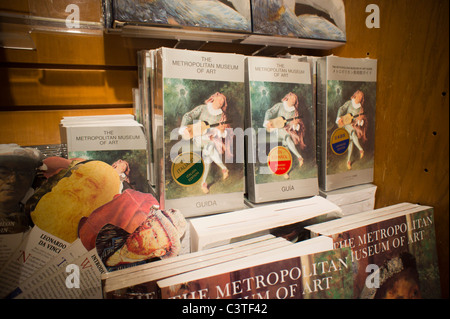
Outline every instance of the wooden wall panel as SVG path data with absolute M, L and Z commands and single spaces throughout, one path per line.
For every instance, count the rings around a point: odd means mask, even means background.
M 110 108 L 92 109 L 53 110 L 27 111 L 6 111 L 0 112 L 0 144 L 7 143 L 16 143 L 25 146 L 32 145 L 61 144 L 59 129 L 59 123 L 62 117 L 67 116 L 96 115 L 132 114 L 132 108 Z
M 115 105 L 128 106 L 132 105 L 132 99 L 129 88 L 137 87 L 137 70 L 60 69 L 23 67 L 19 68 L 12 67 L 0 69 L 6 76 L 0 80 L 0 85 L 9 87 L 9 94 L 4 96 L 0 101 L 0 108 L 12 108 L 19 110 L 36 106 L 40 108 L 59 108 L 90 105 L 94 106 L 101 105 Z

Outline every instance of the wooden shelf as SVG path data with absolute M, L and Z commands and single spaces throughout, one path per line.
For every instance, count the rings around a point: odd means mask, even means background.
M 195 49 L 197 46 L 199 50 L 207 43 L 211 42 L 226 43 L 238 43 L 244 45 L 255 45 L 262 46 L 262 49 L 274 47 L 277 48 L 293 48 L 312 49 L 329 50 L 344 45 L 345 41 L 337 41 L 318 39 L 299 38 L 286 36 L 267 35 L 248 33 L 241 33 L 214 31 L 202 31 L 194 29 L 182 29 L 176 28 L 128 25 L 124 25 L 119 27 L 105 30 L 105 32 L 113 34 L 119 34 L 124 37 L 146 38 L 175 40 L 184 45 L 174 45 L 178 48 L 184 48 Z M 261 54 L 261 48 L 258 48 L 255 53 Z M 274 51 L 269 49 L 267 52 Z M 192 42 L 191 45 L 186 43 Z

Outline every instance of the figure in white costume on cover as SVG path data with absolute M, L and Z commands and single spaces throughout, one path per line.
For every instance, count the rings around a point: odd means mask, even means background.
M 355 144 L 360 153 L 360 159 L 362 159 L 364 155 L 364 151 L 360 143 L 360 138 L 364 143 L 367 139 L 366 133 L 367 129 L 367 119 L 364 113 L 363 105 L 364 103 L 364 93 L 358 89 L 352 96 L 350 100 L 345 103 L 338 109 L 336 123 L 340 127 L 344 127 L 349 134 L 349 142 L 347 160 L 347 169 L 351 170 L 352 166 L 351 158 L 353 151 L 353 147 Z
M 278 140 L 282 142 L 285 147 L 286 145 L 293 155 L 298 159 L 299 167 L 303 166 L 304 160 L 296 146 L 299 146 L 300 150 L 304 150 L 306 146 L 304 142 L 305 126 L 300 116 L 299 109 L 299 103 L 298 96 L 291 92 L 284 96 L 282 100 L 266 111 L 263 126 L 270 130 L 275 129 L 278 136 Z M 283 117 L 286 122 L 283 127 L 275 127 L 272 120 L 280 117 Z M 286 173 L 285 178 L 289 177 Z
M 221 93 L 217 92 L 212 95 L 202 104 L 196 107 L 190 111 L 184 114 L 179 131 L 180 135 L 185 135 L 188 130 L 188 125 L 201 122 L 204 122 L 210 125 L 219 124 L 214 127 L 209 127 L 202 135 L 192 137 L 194 147 L 202 149 L 202 157 L 204 162 L 205 168 L 202 178 L 201 188 L 204 193 L 209 193 L 209 188 L 207 183 L 207 179 L 212 162 L 218 165 L 222 172 L 222 180 L 228 179 L 229 171 L 222 161 L 222 154 L 229 155 L 230 151 L 224 140 L 230 132 L 225 128 L 229 128 L 227 116 L 227 102 L 226 97 Z

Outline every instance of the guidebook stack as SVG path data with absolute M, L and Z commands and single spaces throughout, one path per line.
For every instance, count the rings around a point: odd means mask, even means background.
M 155 98 L 152 112 L 155 116 L 161 116 L 161 122 L 154 121 L 156 133 L 154 137 L 156 171 L 156 194 L 162 207 L 180 209 L 185 217 L 189 217 L 235 210 L 244 208 L 244 151 L 243 124 L 245 99 L 244 70 L 244 55 L 217 53 L 161 48 L 155 52 Z
M 153 128 L 153 118 L 151 111 L 152 96 L 154 91 L 151 87 L 152 83 L 153 83 L 152 78 L 154 75 L 154 70 L 153 55 L 151 50 L 141 50 L 137 52 L 138 68 L 138 75 L 137 104 L 139 107 L 135 111 L 136 120 L 143 125 L 144 130 L 147 142 L 148 173 L 149 184 L 153 189 L 155 186 L 154 160 L 152 132 Z
M 247 73 L 247 105 L 246 122 L 247 142 L 246 151 L 247 197 L 251 202 L 258 203 L 313 196 L 318 194 L 318 187 L 315 144 L 315 107 L 312 103 L 312 89 L 309 63 L 292 59 L 253 57 L 246 57 Z
M 344 58 L 333 56 L 328 56 L 317 59 L 317 115 L 318 119 L 317 136 L 317 156 L 319 172 L 319 186 L 321 190 L 326 191 L 373 182 L 375 130 L 376 85 L 377 77 L 377 60 L 366 58 L 362 59 Z

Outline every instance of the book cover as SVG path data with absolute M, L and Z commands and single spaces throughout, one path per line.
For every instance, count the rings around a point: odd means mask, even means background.
M 176 1 L 170 0 L 147 1 L 137 0 L 110 0 L 109 3 L 112 4 L 112 13 L 111 22 L 113 27 L 125 24 L 135 25 L 160 26 L 167 26 L 179 28 L 186 28 L 233 31 L 247 32 L 251 32 L 251 23 L 250 0 L 238 0 L 224 1 L 212 0 L 208 1 L 192 0 L 180 0 Z
M 373 59 L 357 59 L 329 56 L 318 59 L 317 64 L 318 77 L 317 82 L 317 114 L 318 118 L 317 137 L 317 145 L 319 172 L 319 188 L 325 191 L 372 182 L 373 178 L 375 139 L 375 119 L 377 68 L 377 61 Z
M 246 147 L 247 157 L 247 195 L 250 201 L 257 203 L 312 196 L 318 194 L 318 185 L 315 146 L 315 108 L 312 103 L 312 88 L 309 64 L 292 59 L 251 57 L 246 57 L 247 71 L 247 101 L 246 130 L 248 143 Z
M 149 166 L 147 150 L 147 138 L 143 126 L 133 119 L 126 117 L 97 116 L 90 120 L 86 117 L 82 119 L 66 117 L 61 121 L 61 141 L 67 145 L 68 158 L 78 158 L 88 160 L 98 160 L 109 164 L 119 173 L 121 181 L 121 189 L 131 188 L 143 192 L 148 192 L 150 187 L 148 178 Z
M 351 261 L 357 265 L 354 282 L 353 298 L 406 299 L 431 299 L 440 298 L 441 294 L 437 255 L 433 208 L 424 206 L 398 214 L 394 217 L 386 216 L 377 221 L 367 222 L 362 225 L 355 224 L 340 231 L 331 230 L 326 234 L 333 239 L 335 248 L 347 247 L 351 248 Z
M 28 199 L 33 193 L 34 181 L 38 172 L 38 168 L 42 165 L 43 156 L 41 152 L 33 148 L 25 148 L 13 143 L 8 144 L 0 144 L 0 270 L 10 256 L 18 247 L 22 241 L 27 235 L 32 225 L 31 220 L 25 209 L 25 204 Z
M 4 297 L 43 267 L 54 257 L 63 251 L 78 238 L 78 223 L 83 216 L 87 216 L 95 209 L 111 200 L 115 195 L 119 193 L 120 181 L 117 171 L 108 164 L 98 161 L 90 161 L 86 162 L 73 160 L 63 169 L 58 172 L 47 172 L 50 176 L 36 189 L 34 193 L 26 202 L 25 211 L 31 218 L 33 227 L 29 234 L 10 257 L 4 266 L 0 274 L 1 289 L 0 294 Z M 51 162 L 45 162 L 52 167 Z
M 353 268 L 349 248 L 328 250 L 312 253 L 306 253 L 298 256 L 267 262 L 265 258 L 246 264 L 246 262 L 258 257 L 258 255 L 249 257 L 241 262 L 240 267 L 231 261 L 228 268 L 211 267 L 204 272 L 198 271 L 182 275 L 177 278 L 169 278 L 165 280 L 158 281 L 163 299 L 328 299 L 337 298 L 342 299 L 351 297 L 353 282 Z
M 288 1 L 278 0 L 252 0 L 252 12 L 253 32 L 259 34 L 289 36 L 301 38 L 341 41 L 346 41 L 345 18 L 345 8 L 342 0 L 321 0 L 317 1 L 303 0 Z
M 244 186 L 244 145 L 243 118 L 245 101 L 244 82 L 244 59 L 242 55 L 232 54 L 202 52 L 162 48 L 157 55 L 157 74 L 160 75 L 156 85 L 157 106 L 155 112 L 162 115 L 161 126 L 157 128 L 157 150 L 160 156 L 157 160 L 161 164 L 160 177 L 160 202 L 163 207 L 180 209 L 183 214 L 188 217 L 233 210 L 245 207 L 243 200 Z

